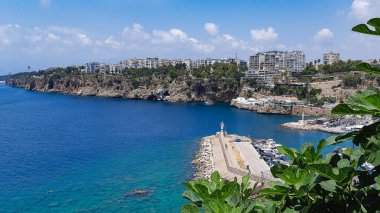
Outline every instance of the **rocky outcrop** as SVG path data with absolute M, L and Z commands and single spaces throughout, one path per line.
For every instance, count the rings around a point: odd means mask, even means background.
M 279 114 L 290 115 L 292 112 L 292 107 L 290 106 L 284 106 L 274 105 L 270 104 L 272 105 L 265 105 L 259 106 L 257 107 L 257 111 L 258 113 L 267 114 Z
M 131 78 L 121 75 L 83 75 L 77 74 L 57 76 L 57 75 L 28 76 L 18 76 L 7 80 L 6 84 L 13 87 L 19 87 L 24 88 L 29 91 L 37 91 L 63 93 L 84 96 L 115 97 L 135 99 L 158 100 L 176 102 L 188 102 L 192 101 L 197 102 L 227 102 L 236 97 L 239 92 L 238 82 L 231 83 L 231 81 L 222 79 L 217 81 L 205 79 L 181 79 L 173 80 L 169 78 L 161 77 L 151 77 Z
M 210 178 L 212 171 L 213 173 L 212 151 L 210 139 L 207 137 L 203 137 L 199 142 L 199 149 L 192 163 L 195 167 L 195 170 L 194 179 L 200 179 L 198 178 L 208 179 Z

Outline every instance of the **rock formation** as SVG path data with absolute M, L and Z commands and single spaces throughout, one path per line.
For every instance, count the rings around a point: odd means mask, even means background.
M 235 81 L 232 85 L 230 81 L 223 79 L 218 80 L 200 79 L 181 79 L 173 80 L 167 77 L 149 77 L 131 78 L 121 75 L 94 75 L 73 74 L 60 76 L 52 75 L 26 76 L 19 76 L 8 79 L 6 82 L 9 86 L 24 88 L 29 91 L 37 91 L 63 93 L 84 96 L 115 97 L 135 99 L 158 100 L 176 102 L 188 102 L 192 101 L 199 102 L 227 102 L 236 97 L 239 92 L 239 84 Z

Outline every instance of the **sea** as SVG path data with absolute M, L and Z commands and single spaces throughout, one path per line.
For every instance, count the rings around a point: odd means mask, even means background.
M 198 149 L 198 142 L 202 137 L 214 134 L 219 130 L 221 121 L 225 123 L 227 132 L 257 138 L 272 138 L 278 143 L 289 147 L 300 148 L 303 143 L 308 142 L 316 143 L 321 139 L 331 136 L 331 134 L 314 131 L 301 131 L 282 128 L 280 124 L 297 120 L 301 117 L 285 115 L 266 115 L 233 108 L 226 104 L 207 105 L 202 103 L 175 103 L 114 98 L 85 97 L 51 93 L 29 92 L 22 89 L 9 87 L 1 82 L 0 87 L 0 212 L 180 212 L 181 206 L 188 202 L 180 196 L 186 190 L 181 183 L 189 180 L 195 172 L 191 163 Z M 147 190 L 149 194 L 137 196 L 132 194 L 136 190 Z

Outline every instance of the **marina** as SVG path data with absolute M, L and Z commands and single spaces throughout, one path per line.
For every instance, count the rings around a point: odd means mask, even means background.
M 370 116 L 361 116 L 348 115 L 332 118 L 320 118 L 305 120 L 303 115 L 302 119 L 296 122 L 290 122 L 282 124 L 281 126 L 286 128 L 302 130 L 315 130 L 322 131 L 330 133 L 339 134 L 343 133 L 362 129 L 364 126 L 372 124 L 378 121 L 378 119 L 373 118 Z

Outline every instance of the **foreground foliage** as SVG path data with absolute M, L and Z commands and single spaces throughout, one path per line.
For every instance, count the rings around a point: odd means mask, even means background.
M 249 189 L 248 177 L 243 178 L 242 185 L 238 184 L 236 179 L 231 182 L 221 181 L 218 174 L 214 173 L 211 178 L 212 182 L 205 180 L 195 180 L 184 184 L 189 190 L 182 195 L 192 202 L 182 207 L 182 212 L 200 212 L 200 208 L 203 212 L 380 212 L 380 121 L 363 128 L 359 131 L 355 131 L 321 140 L 316 147 L 311 143 L 304 144 L 300 150 L 282 146 L 277 149 L 289 158 L 290 166 L 279 164 L 271 168 L 272 175 L 282 181 L 271 182 L 271 187 L 261 190 L 255 200 L 250 196 L 254 189 Z M 350 96 L 345 103 L 337 106 L 332 110 L 332 114 L 343 115 L 365 115 L 380 117 L 380 94 L 374 91 L 362 91 Z M 380 19 L 370 19 L 368 24 L 375 28 L 375 32 L 364 25 L 359 25 L 353 28 L 353 31 L 374 35 L 380 35 Z M 322 154 L 326 147 L 340 144 L 348 141 L 352 141 L 352 148 L 345 149 L 341 152 L 328 154 L 325 158 Z M 358 64 L 358 69 L 379 75 L 380 71 L 366 63 Z

